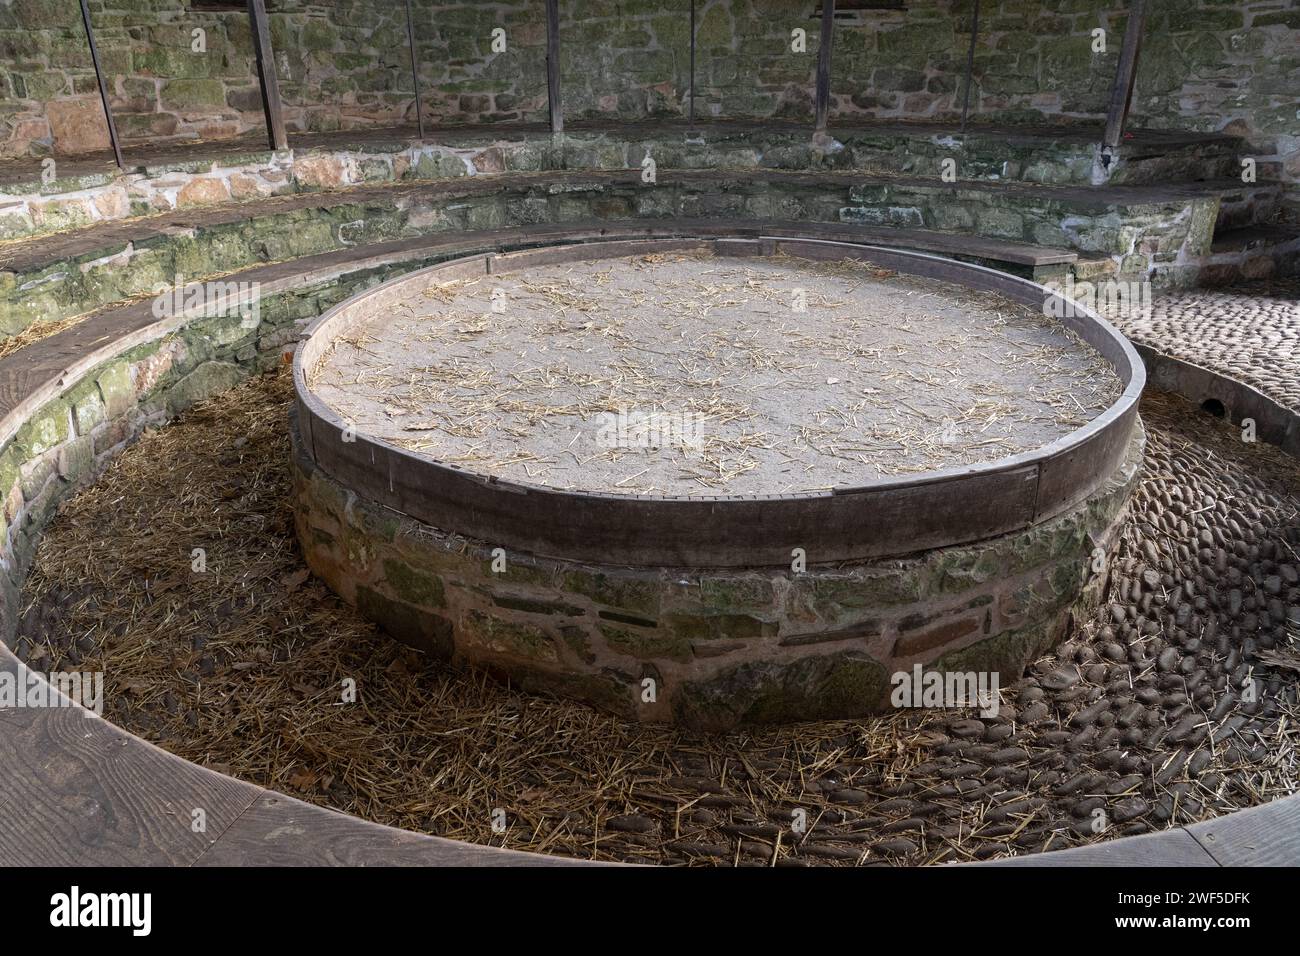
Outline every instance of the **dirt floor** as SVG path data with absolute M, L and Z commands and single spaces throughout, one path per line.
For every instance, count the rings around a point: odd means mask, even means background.
M 911 864 L 978 859 L 1064 847 L 1185 823 L 1289 794 L 1297 790 L 1297 655 L 1293 647 L 1300 630 L 1300 478 L 1292 460 L 1174 398 L 1152 394 L 1141 407 L 1149 432 L 1147 465 L 1126 526 L 1108 604 L 1004 696 L 998 718 L 938 710 L 709 736 L 623 722 L 574 703 L 526 696 L 470 673 L 453 673 L 377 635 L 304 570 L 293 536 L 288 495 L 287 374 L 253 381 L 191 411 L 174 425 L 146 435 L 55 520 L 39 547 L 15 650 L 37 668 L 105 669 L 107 718 L 190 760 L 371 820 L 469 841 L 590 858 L 676 864 Z M 340 703 L 344 679 L 356 680 L 358 702 Z M 194 548 L 206 549 L 206 572 L 192 571 Z M 504 835 L 491 828 L 498 807 L 507 815 Z
M 475 471 L 559 488 L 635 494 L 777 494 L 851 486 L 879 477 L 990 461 L 1047 444 L 1090 420 L 1118 397 L 1122 387 L 1113 367 L 1054 320 L 995 295 L 849 261 L 825 263 L 789 257 L 733 258 L 674 253 L 568 263 L 474 280 L 434 283 L 343 335 L 309 374 L 313 390 L 361 431 Z

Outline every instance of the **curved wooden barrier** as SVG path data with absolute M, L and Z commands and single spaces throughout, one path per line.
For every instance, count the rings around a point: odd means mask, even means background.
M 536 866 L 609 865 L 464 843 L 381 826 L 233 779 L 176 757 L 69 703 L 66 707 L 34 709 L 0 708 L 0 825 L 0 866 Z M 1082 847 L 965 865 L 1002 867 L 1049 866 L 1295 866 L 1300 864 L 1300 794 L 1198 824 Z M 27 669 L 0 643 L 0 672 L 22 675 Z M 204 812 L 204 830 L 194 831 L 195 810 Z

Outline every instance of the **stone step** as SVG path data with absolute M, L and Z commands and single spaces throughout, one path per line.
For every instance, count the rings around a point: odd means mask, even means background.
M 689 235 L 798 236 L 883 245 L 934 253 L 995 268 L 1042 282 L 1064 277 L 1076 258 L 1074 252 L 970 236 L 957 236 L 924 230 L 874 229 L 836 223 L 762 219 L 722 222 L 716 219 L 681 219 L 665 220 L 581 220 L 555 224 L 535 224 L 510 230 L 446 232 L 367 245 L 363 249 L 345 247 L 329 253 L 281 257 L 273 267 L 261 266 L 226 273 L 223 281 L 243 281 L 251 276 L 259 282 L 271 275 L 278 280 L 336 263 L 354 264 L 361 255 L 372 258 L 376 267 L 438 253 L 462 253 L 480 248 L 493 249 L 569 241 L 660 236 Z M 150 239 L 139 234 L 118 255 L 83 260 L 92 275 L 102 268 L 131 267 L 136 247 L 149 251 Z M 49 277 L 54 284 L 78 269 L 70 265 Z M 185 273 L 183 281 L 212 273 Z M 102 302 L 97 309 L 113 308 L 113 302 Z M 70 237 L 62 242 L 65 248 L 76 245 Z M 264 276 L 256 270 L 274 268 Z
M 834 223 L 812 224 L 762 219 L 735 225 L 700 218 L 651 221 L 588 221 L 449 233 L 400 239 L 252 266 L 223 276 L 221 281 L 259 289 L 261 319 L 279 321 L 287 316 L 307 321 L 335 302 L 378 281 L 451 258 L 479 253 L 506 252 L 560 244 L 715 235 L 745 238 L 796 236 L 838 241 L 869 242 L 885 241 L 893 247 L 948 253 L 949 257 L 996 265 L 1029 276 L 1036 269 L 1068 268 L 1073 253 L 905 230 L 890 230 L 888 236 Z M 77 322 L 6 354 L 0 363 L 10 369 L 11 386 L 0 390 L 0 414 L 6 405 L 26 401 L 35 383 L 56 375 L 71 359 L 128 335 L 138 335 L 159 321 L 148 298 L 109 305 Z M 217 336 L 242 348 L 253 334 L 243 330 L 238 316 L 199 321 L 203 328 L 233 327 Z M 272 342 L 259 332 L 258 348 L 264 351 L 292 343 L 292 334 Z
M 219 142 L 164 145 L 127 150 L 128 174 L 119 171 L 108 154 L 6 163 L 0 171 L 0 240 L 64 230 L 102 221 L 228 201 L 397 180 L 444 178 L 509 171 L 638 169 L 648 154 L 661 169 L 736 169 L 841 170 L 942 181 L 946 171 L 961 181 L 1088 185 L 1095 180 L 1098 130 L 1089 125 L 1023 127 L 974 123 L 964 136 L 949 124 L 888 122 L 844 123 L 818 138 L 805 123 L 710 122 L 691 127 L 682 122 L 576 123 L 559 139 L 540 126 L 474 126 L 437 130 L 421 142 L 410 128 L 293 135 L 290 150 L 274 154 L 257 136 Z M 1224 134 L 1139 130 L 1127 134 L 1118 163 L 1104 178 L 1112 185 L 1147 185 L 1228 177 L 1236 171 L 1241 140 Z
M 1199 264 L 1199 284 L 1207 286 L 1220 286 L 1239 282 L 1300 273 L 1300 224 L 1263 224 L 1224 230 L 1216 232 L 1209 254 L 1201 258 Z
M 1284 194 L 1282 184 L 1274 182 L 1262 182 L 1247 184 L 1228 180 L 1209 184 L 1220 191 L 1221 201 L 1216 223 L 1216 232 L 1235 229 L 1272 222 L 1278 217 Z
M 717 221 L 804 220 L 885 229 L 900 228 L 959 235 L 988 241 L 1111 256 L 1120 272 L 1169 284 L 1191 281 L 1184 263 L 1207 252 L 1220 194 L 1214 184 L 1192 187 L 1117 186 L 1087 187 L 973 182 L 949 185 L 918 177 L 882 177 L 849 172 L 754 170 L 742 176 L 727 170 L 664 170 L 650 183 L 637 171 L 511 173 L 427 182 L 391 183 L 269 198 L 257 203 L 228 202 L 194 210 L 102 223 L 61 234 L 0 244 L 0 333 L 13 334 L 34 320 L 59 320 L 146 292 L 181 275 L 190 278 L 233 271 L 257 262 L 286 259 L 401 237 L 450 231 L 587 219 L 713 218 Z
M 1196 277 L 1187 271 L 1186 263 L 1208 251 L 1224 190 L 1240 191 L 1240 183 L 1215 181 L 1182 186 L 1042 186 L 1014 183 L 965 183 L 944 187 L 913 178 L 865 182 L 850 188 L 850 204 L 840 211 L 841 220 L 866 224 L 925 228 L 1074 250 L 1086 258 L 1107 257 L 1114 261 L 1115 271 L 1167 285 L 1189 285 Z
M 1165 183 L 1187 183 L 1230 178 L 1240 173 L 1242 157 L 1248 155 L 1243 138 L 1222 134 L 1205 134 L 1177 131 L 1136 130 L 1126 133 L 1119 151 L 1118 163 L 1109 173 L 1106 181 L 1116 185 L 1149 185 Z
M 1300 238 L 1300 227 L 1267 224 L 1250 226 L 1215 232 L 1210 252 L 1215 255 L 1229 253 L 1258 251 L 1292 243 Z

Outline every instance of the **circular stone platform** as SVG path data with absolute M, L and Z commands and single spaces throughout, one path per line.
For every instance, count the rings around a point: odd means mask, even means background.
M 351 327 L 307 374 L 314 393 L 363 433 L 485 476 L 584 492 L 650 495 L 776 495 L 851 487 L 868 479 L 970 465 L 1036 449 L 1085 424 L 1117 398 L 1123 387 L 1112 366 L 1058 324 L 1001 296 L 850 260 L 822 262 L 790 257 L 717 258 L 704 249 L 557 263 L 494 276 L 432 282 Z
M 1144 376 L 1134 350 L 1109 325 L 1081 308 L 1062 321 L 1044 319 L 1047 291 L 1031 283 L 951 260 L 850 244 L 792 239 L 685 239 L 584 244 L 457 260 L 392 281 L 334 308 L 311 327 L 295 358 L 298 530 L 312 569 L 394 635 L 446 657 L 485 667 L 529 687 L 573 695 L 633 716 L 703 725 L 857 715 L 887 706 L 892 675 L 921 665 L 1019 676 L 1026 662 L 1059 639 L 1080 596 L 1105 583 L 1104 554 L 1140 464 L 1141 430 L 1135 411 Z

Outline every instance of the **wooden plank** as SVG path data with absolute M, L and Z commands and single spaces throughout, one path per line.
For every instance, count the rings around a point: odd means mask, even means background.
M 1188 831 L 1201 847 L 1222 866 L 1244 866 L 1293 867 L 1300 866 L 1300 796 L 1292 795 L 1269 803 L 1189 826 Z
M 792 236 L 803 235 L 842 241 L 875 244 L 1032 266 L 1056 264 L 1071 264 L 1077 261 L 1079 255 L 1072 250 L 1036 246 L 966 234 L 950 234 L 930 230 L 864 226 L 824 222 L 792 222 L 770 223 L 759 220 L 760 228 L 767 232 L 780 228 L 789 229 Z
M 690 77 L 689 84 L 689 105 L 688 122 L 693 128 L 695 120 L 696 61 L 696 0 L 690 0 L 690 39 L 689 62 Z
M 199 858 L 213 840 L 265 791 L 260 788 L 213 773 L 154 747 L 77 706 L 0 709 L 0 808 L 0 866 L 108 866 L 187 865 Z M 28 670 L 0 644 L 0 671 L 22 677 Z M 206 832 L 193 832 L 193 810 L 204 810 Z
M 407 35 L 417 119 L 419 134 L 421 140 L 425 139 L 425 130 L 421 96 L 418 57 L 415 39 L 411 0 L 405 0 L 405 8 Z
M 316 806 L 224 776 L 174 756 L 74 706 L 0 708 L 0 807 L 0 866 L 264 866 L 340 865 L 570 866 L 590 863 L 443 839 L 391 828 Z M 0 644 L 0 672 L 22 676 L 30 672 Z M 205 812 L 203 831 L 194 832 L 195 809 Z
M 822 0 L 820 34 L 816 72 L 815 106 L 816 114 L 816 130 L 824 132 L 827 128 L 829 109 L 832 48 L 835 0 Z
M 271 149 L 282 150 L 287 148 L 287 138 L 285 130 L 275 62 L 270 40 L 264 0 L 247 0 L 268 135 Z
M 944 257 L 914 253 L 901 248 L 898 242 L 882 243 L 878 245 L 864 244 L 861 251 L 853 254 L 853 258 L 866 259 L 889 268 L 920 276 L 963 284 L 976 290 L 996 292 L 1030 305 L 1041 304 L 1037 291 L 1038 287 L 1024 279 L 999 271 L 957 261 Z M 797 237 L 778 240 L 778 251 L 807 258 L 833 260 L 845 257 L 844 246 L 853 244 L 854 240 L 829 239 L 820 237 L 810 239 Z M 1028 297 L 1028 291 L 1033 291 L 1034 297 Z
M 970 95 L 973 79 L 973 65 L 978 36 L 980 7 L 980 0 L 974 0 L 971 25 L 971 35 L 968 50 L 965 70 L 961 126 L 962 134 L 966 132 L 968 119 Z
M 488 271 L 493 274 L 580 261 L 587 261 L 596 256 L 607 257 L 635 256 L 671 252 L 712 251 L 712 245 L 706 240 L 687 238 L 675 239 L 643 239 L 606 241 L 593 248 L 590 244 L 568 244 L 552 247 L 503 253 L 493 256 L 489 261 Z
M 560 49 L 558 0 L 545 0 L 547 35 L 547 51 L 546 56 L 549 114 L 552 133 L 560 133 L 564 131 L 563 113 L 560 88 Z
M 1134 344 L 1146 365 L 1151 388 L 1178 394 L 1199 406 L 1208 400 L 1216 400 L 1221 403 L 1227 420 L 1238 425 L 1244 418 L 1252 418 L 1256 424 L 1256 435 L 1261 440 L 1276 445 L 1289 454 L 1300 458 L 1300 415 L 1273 398 L 1251 386 L 1215 371 L 1163 353 L 1141 343 Z
M 941 546 L 978 540 L 1026 527 L 1032 518 L 1038 469 L 1034 464 L 925 481 L 907 481 L 831 494 L 753 498 L 660 498 L 580 493 L 496 480 L 388 445 L 358 433 L 353 441 L 343 441 L 344 423 L 318 401 L 309 398 L 310 427 L 318 466 L 358 494 L 426 523 L 510 549 L 574 560 L 623 565 L 735 567 L 788 565 L 792 547 L 805 548 L 810 564 L 899 555 Z
M 556 866 L 599 865 L 586 861 L 515 851 L 445 839 L 379 825 L 275 793 L 264 793 L 216 842 L 198 861 L 199 866 L 513 866 Z
M 1130 0 L 1128 18 L 1115 78 L 1112 85 L 1102 143 L 1103 148 L 1109 156 L 1119 146 L 1131 101 L 1138 63 L 1146 13 L 1146 0 Z
M 1158 833 L 1118 839 L 1070 849 L 1031 854 L 967 865 L 1001 867 L 1159 867 L 1163 866 L 1184 867 L 1215 867 L 1217 863 L 1185 829 L 1177 828 Z
M 110 104 L 107 86 L 98 53 L 93 30 L 90 11 L 86 0 L 80 0 L 80 7 L 98 87 L 111 145 L 117 166 L 125 171 L 125 166 L 115 123 Z
M 1128 403 L 1122 414 L 1074 445 L 1044 458 L 1041 463 L 1033 522 L 1037 523 L 1052 518 L 1095 492 L 1115 473 L 1129 454 L 1138 419 L 1138 408 L 1136 400 Z M 1102 419 L 1093 418 L 1091 425 Z

